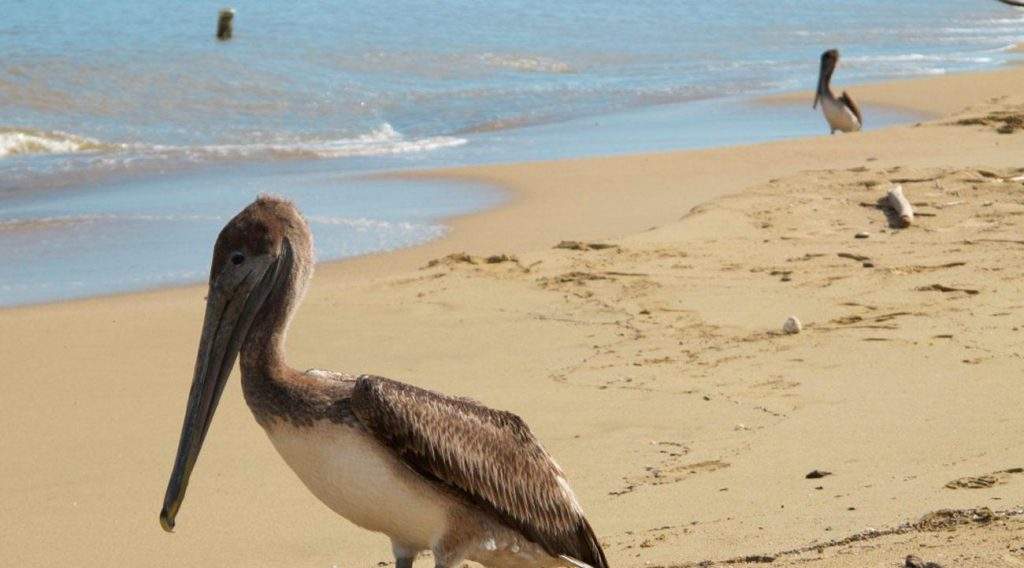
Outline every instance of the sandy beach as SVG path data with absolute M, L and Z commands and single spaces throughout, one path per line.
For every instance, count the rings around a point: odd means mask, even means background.
M 1024 67 L 850 87 L 856 100 L 928 113 L 926 122 L 868 132 L 718 149 L 463 168 L 415 174 L 482 182 L 507 189 L 509 202 L 500 208 L 453 220 L 449 236 L 419 247 L 320 266 L 287 343 L 292 365 L 381 374 L 520 413 L 567 472 L 614 567 L 681 566 L 738 559 L 784 566 L 897 566 L 910 554 L 948 566 L 1024 566 L 1024 423 L 1020 421 L 1024 263 Z M 320 505 L 279 458 L 243 403 L 236 376 L 227 387 L 173 535 L 163 533 L 156 519 L 177 442 L 203 314 L 205 286 L 189 287 L 0 311 L 0 361 L 7 379 L 0 401 L 0 485 L 2 492 L 0 556 L 13 566 L 382 566 L 392 561 L 387 538 L 355 528 Z M 911 228 L 893 228 L 878 200 L 899 183 L 919 214 Z M 809 92 L 766 100 L 766 113 L 776 104 L 812 105 Z M 803 322 L 802 334 L 781 334 L 783 321 L 792 314 Z

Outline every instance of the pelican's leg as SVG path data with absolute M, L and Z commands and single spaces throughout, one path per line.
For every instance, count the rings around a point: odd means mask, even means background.
M 395 568 L 412 568 L 417 552 L 410 547 L 404 546 L 392 540 L 392 548 L 395 559 Z
M 435 550 L 434 552 L 435 560 L 435 568 L 457 568 L 465 558 L 463 553 L 453 554 Z
M 439 541 L 433 548 L 433 552 L 435 560 L 435 568 L 457 568 L 465 558 L 466 554 L 466 542 L 459 538 L 449 535 Z
M 465 560 L 465 555 L 461 554 L 450 554 L 441 556 L 435 555 L 435 568 L 458 568 L 461 563 Z

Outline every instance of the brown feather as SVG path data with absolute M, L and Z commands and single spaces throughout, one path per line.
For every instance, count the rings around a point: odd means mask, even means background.
M 608 568 L 602 549 L 567 485 L 559 481 L 564 474 L 542 447 L 521 418 L 507 411 L 497 411 L 465 399 L 451 397 L 379 377 L 361 376 L 352 391 L 351 409 L 356 418 L 383 443 L 392 448 L 408 466 L 431 481 L 436 482 L 480 508 L 492 514 L 555 557 L 564 555 L 588 564 L 594 568 Z
M 860 125 L 863 126 L 863 121 L 861 113 L 858 107 L 851 97 L 850 97 L 845 90 L 839 98 L 853 113 L 856 117 Z

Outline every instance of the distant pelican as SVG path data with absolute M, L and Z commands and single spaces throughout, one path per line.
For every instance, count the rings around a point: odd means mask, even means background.
M 861 130 L 863 123 L 862 116 L 859 109 L 850 96 L 845 91 L 837 98 L 831 90 L 831 78 L 839 60 L 839 52 L 835 49 L 831 49 L 822 53 L 817 91 L 812 108 L 816 108 L 820 101 L 824 115 L 831 129 L 832 135 L 838 130 L 844 132 L 855 132 Z
M 397 568 L 411 568 L 418 551 L 432 550 L 437 568 L 453 568 L 466 559 L 491 567 L 512 568 L 565 566 L 607 568 L 606 557 L 563 473 L 519 417 L 509 412 L 493 410 L 465 398 L 451 397 L 384 378 L 319 370 L 300 372 L 285 364 L 284 342 L 289 323 L 313 273 L 312 236 L 303 217 L 289 201 L 261 196 L 223 227 L 214 247 L 205 317 L 179 447 L 160 516 L 161 526 L 170 533 L 225 383 L 239 355 L 245 401 L 277 450 L 309 490 L 327 506 L 360 527 L 390 536 Z

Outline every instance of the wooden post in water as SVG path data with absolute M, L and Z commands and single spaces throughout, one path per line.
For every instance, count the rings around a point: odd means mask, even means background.
M 231 39 L 233 34 L 233 25 L 234 10 L 230 8 L 225 8 L 220 11 L 219 14 L 216 38 L 221 41 L 226 41 Z

